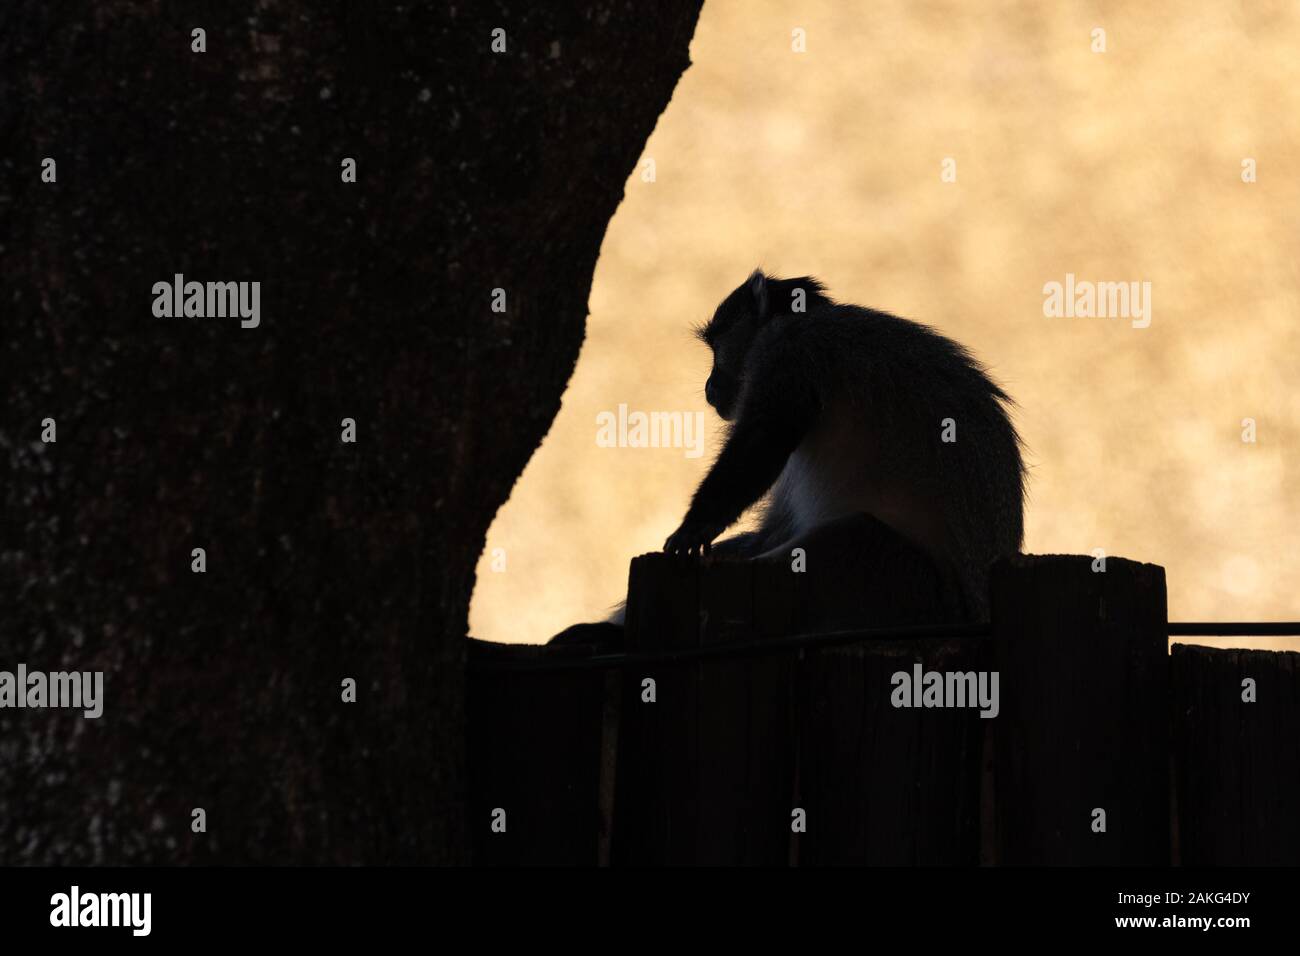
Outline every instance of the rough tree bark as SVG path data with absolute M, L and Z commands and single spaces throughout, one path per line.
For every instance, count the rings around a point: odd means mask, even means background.
M 97 721 L 67 710 L 0 709 L 0 863 L 463 862 L 464 637 L 474 569 L 489 523 L 554 417 L 582 340 L 590 280 L 602 236 L 645 141 L 684 68 L 700 0 L 644 5 L 603 0 L 567 5 L 496 3 L 323 4 L 304 0 L 196 3 L 186 12 L 148 0 L 87 4 L 10 0 L 0 12 L 0 395 L 3 526 L 0 541 L 0 669 L 104 671 L 104 713 Z M 261 326 L 242 329 L 238 318 L 155 318 L 151 287 L 179 272 L 188 280 L 261 282 Z M 492 289 L 506 289 L 508 311 L 491 312 Z M 356 679 L 357 703 L 341 702 L 341 681 Z M 356 443 L 341 442 L 342 418 L 356 419 Z M 357 183 L 341 182 L 343 159 L 357 160 Z M 192 548 L 206 549 L 207 572 L 191 571 Z M 41 182 L 43 158 L 55 159 L 57 182 Z M 495 27 L 505 29 L 506 53 L 489 50 Z M 206 833 L 191 831 L 193 809 L 206 810 Z M 192 51 L 192 29 L 206 30 L 206 53 Z M 55 419 L 57 442 L 40 441 L 45 418 Z

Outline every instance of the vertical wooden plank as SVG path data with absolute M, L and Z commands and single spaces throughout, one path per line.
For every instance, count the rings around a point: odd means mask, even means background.
M 992 611 L 996 659 L 1001 675 L 1002 708 L 994 738 L 999 856 L 1002 864 L 1167 865 L 1169 857 L 1167 622 L 1164 570 L 1157 566 L 1108 557 L 1104 572 L 1094 572 L 1087 556 L 1018 556 L 996 563 L 992 578 Z M 1105 833 L 1093 832 L 1093 808 L 1105 810 Z
M 997 840 L 996 809 L 996 780 L 994 760 L 996 723 L 992 720 L 983 721 L 981 740 L 980 795 L 979 800 L 979 865 L 984 866 L 997 866 L 1000 862 Z
M 690 668 L 696 679 L 698 787 L 693 799 L 698 813 L 694 863 L 710 865 L 736 865 L 744 859 L 744 832 L 753 810 L 745 777 L 750 715 L 749 685 L 752 660 L 734 657 L 705 661 Z M 712 646 L 753 640 L 753 563 L 742 560 L 712 560 L 702 565 L 700 582 L 701 604 L 700 646 Z
M 807 831 L 799 840 L 799 864 L 815 866 L 865 862 L 867 858 L 867 822 L 876 808 L 869 804 L 864 778 L 878 769 L 867 764 L 871 756 L 860 748 L 873 723 L 870 711 L 875 703 L 867 690 L 864 655 L 860 647 L 847 647 L 807 653 L 798 672 L 798 723 L 794 731 L 799 741 L 798 802 L 807 814 Z
M 623 700 L 623 681 L 621 669 L 612 669 L 604 672 L 603 679 L 604 703 L 601 732 L 598 795 L 599 826 L 597 848 L 597 866 L 606 867 L 612 865 L 612 847 L 617 777 L 617 761 Z
M 470 640 L 467 691 L 467 724 L 468 822 L 475 865 L 594 865 L 598 858 L 600 760 L 605 677 L 600 671 L 532 672 L 488 671 L 475 667 L 475 663 L 549 660 L 587 656 L 587 648 L 502 645 Z M 505 810 L 506 832 L 493 832 L 490 825 L 494 808 Z
M 910 864 L 975 866 L 980 860 L 980 807 L 985 729 L 997 719 L 982 717 L 978 700 L 971 700 L 966 708 L 948 707 L 907 711 L 890 708 L 896 720 L 903 720 L 910 714 L 919 728 L 913 761 L 916 782 L 911 810 L 919 822 Z M 934 671 L 947 676 L 955 673 L 972 675 L 975 685 L 992 670 L 992 647 L 986 642 L 968 641 L 945 643 L 927 641 L 912 658 L 921 660 L 924 671 Z
M 796 655 L 787 652 L 754 658 L 749 666 L 747 735 L 745 741 L 745 789 L 748 796 L 748 812 L 743 822 L 743 862 L 750 865 L 776 866 L 791 863 L 791 850 L 798 850 L 801 836 L 791 833 L 796 764 L 796 745 L 793 732 Z M 788 636 L 796 630 L 794 613 L 800 576 L 791 571 L 789 562 L 782 558 L 753 563 L 754 636 L 759 640 Z
M 1181 863 L 1193 866 L 1300 865 L 1300 689 L 1300 653 L 1174 645 L 1171 656 L 1174 753 Z M 1243 679 L 1255 680 L 1255 703 L 1243 701 Z
M 693 799 L 698 783 L 696 676 L 690 667 L 628 665 L 624 670 L 624 689 L 617 774 L 612 855 L 615 863 L 631 865 L 690 863 L 697 834 L 697 809 Z M 660 554 L 646 554 L 632 562 L 626 623 L 627 648 L 632 653 L 698 645 L 699 574 L 696 560 Z M 655 681 L 655 703 L 643 702 L 643 680 Z
M 988 655 L 972 643 L 891 641 L 811 652 L 807 659 L 801 773 L 809 815 L 809 832 L 803 859 L 810 864 L 925 865 L 974 865 L 978 860 L 978 821 L 982 720 L 976 707 L 894 707 L 894 675 L 902 671 L 911 679 L 918 663 L 922 674 L 986 671 Z

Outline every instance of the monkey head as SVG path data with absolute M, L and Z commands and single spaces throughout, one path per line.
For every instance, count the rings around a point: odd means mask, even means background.
M 713 366 L 705 386 L 706 399 L 723 420 L 730 421 L 736 414 L 752 346 L 760 332 L 775 319 L 802 315 L 816 305 L 830 302 L 823 294 L 823 287 L 815 278 L 777 279 L 755 270 L 750 277 L 722 301 L 709 322 L 696 330 L 697 335 L 713 352 Z

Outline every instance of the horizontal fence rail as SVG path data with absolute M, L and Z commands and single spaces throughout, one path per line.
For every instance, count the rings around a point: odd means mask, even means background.
M 962 626 L 944 625 L 847 630 L 805 634 L 755 641 L 738 641 L 721 645 L 652 652 L 621 652 L 595 653 L 585 657 L 527 660 L 476 658 L 468 662 L 472 670 L 507 672 L 601 669 L 629 666 L 686 664 L 708 659 L 741 658 L 874 641 L 903 640 L 976 640 L 989 638 L 992 633 L 990 624 L 971 624 Z M 1193 636 L 1248 637 L 1300 637 L 1300 622 L 1170 622 L 1167 627 L 1168 637 Z
M 1168 636 L 1221 636 L 1225 637 L 1246 636 L 1272 636 L 1291 637 L 1300 636 L 1300 622 L 1171 622 L 1168 626 Z

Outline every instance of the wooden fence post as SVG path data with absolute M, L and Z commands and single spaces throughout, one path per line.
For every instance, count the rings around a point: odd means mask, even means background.
M 676 664 L 626 665 L 614 818 L 613 860 L 625 864 L 972 863 L 978 859 L 978 795 L 983 721 L 973 709 L 896 709 L 891 703 L 892 675 L 915 665 L 965 672 L 989 667 L 988 647 L 929 640 L 868 642 L 801 652 L 786 649 L 767 657 L 729 656 Z M 835 528 L 836 540 L 810 538 L 797 566 L 791 558 L 696 562 L 653 553 L 633 561 L 627 617 L 627 640 L 630 653 L 712 647 L 810 631 L 956 623 L 952 597 L 931 560 L 881 523 L 864 516 Z M 656 703 L 644 701 L 642 680 L 656 681 Z
M 612 862 L 616 865 L 690 864 L 694 860 L 698 812 L 695 797 L 699 783 L 698 740 L 695 732 L 698 702 L 695 668 L 682 666 L 625 665 L 623 669 L 623 699 L 616 773 Z M 627 651 L 633 653 L 697 647 L 699 643 L 699 564 L 694 560 L 651 553 L 632 560 L 626 621 Z M 645 699 L 653 692 L 654 702 Z
M 1174 747 L 1180 862 L 1189 866 L 1300 865 L 1300 653 L 1174 645 L 1171 656 Z
M 1165 576 L 1162 567 L 1115 558 L 1022 555 L 998 562 L 992 574 L 992 617 L 996 664 L 1000 672 L 1001 711 L 995 732 L 995 796 L 1000 864 L 1167 865 L 1169 861 L 1168 668 Z

